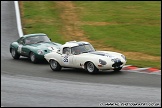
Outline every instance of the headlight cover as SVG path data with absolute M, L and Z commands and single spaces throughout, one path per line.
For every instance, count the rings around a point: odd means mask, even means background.
M 99 63 L 103 65 L 106 65 L 107 64 L 106 61 L 99 59 Z
M 37 52 L 39 55 L 43 55 L 44 53 L 42 50 L 38 50 Z
M 123 55 L 120 56 L 126 61 L 126 57 Z

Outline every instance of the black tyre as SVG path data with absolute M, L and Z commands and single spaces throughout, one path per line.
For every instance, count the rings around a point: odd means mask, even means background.
M 14 59 L 19 59 L 20 58 L 20 54 L 18 54 L 16 50 L 14 49 L 16 48 L 12 48 L 11 50 L 11 54 Z
M 98 73 L 98 71 L 99 71 L 96 67 L 92 62 L 88 62 L 87 64 L 86 62 L 86 69 L 88 72 L 93 74 L 94 73 Z
M 121 67 L 117 68 L 114 69 L 115 72 L 118 72 L 123 68 Z
M 50 66 L 53 71 L 60 71 L 62 67 L 60 65 L 56 60 L 51 59 L 49 63 L 50 63 Z
M 29 56 L 32 63 L 37 63 L 38 61 L 34 53 L 32 51 Z

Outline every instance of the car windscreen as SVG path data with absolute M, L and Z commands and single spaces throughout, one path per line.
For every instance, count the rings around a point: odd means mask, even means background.
M 77 55 L 82 53 L 86 53 L 95 51 L 95 50 L 92 45 L 88 44 L 85 44 L 77 46 L 71 48 L 71 50 L 72 54 Z
M 32 37 L 27 37 L 25 40 L 25 44 L 32 44 L 46 42 L 51 42 L 49 38 L 46 36 L 30 36 Z

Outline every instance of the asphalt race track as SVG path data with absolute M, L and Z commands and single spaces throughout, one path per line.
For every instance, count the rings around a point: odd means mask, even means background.
M 127 105 L 133 106 L 136 102 L 140 106 L 161 106 L 161 75 L 149 74 L 143 73 L 127 72 L 113 73 L 112 71 L 108 71 L 102 72 L 98 74 L 92 75 L 83 70 L 69 69 L 64 69 L 59 72 L 53 72 L 50 68 L 47 62 L 41 62 L 37 64 L 33 64 L 26 58 L 21 57 L 21 60 L 14 60 L 11 56 L 9 50 L 9 46 L 11 42 L 17 40 L 19 37 L 17 29 L 15 12 L 14 3 L 13 1 L 1 1 L 1 106 L 4 107 L 51 107 L 49 106 L 58 107 L 78 107 L 76 106 L 85 107 L 94 107 L 111 106 L 110 103 L 115 103 L 112 105 L 117 106 Z

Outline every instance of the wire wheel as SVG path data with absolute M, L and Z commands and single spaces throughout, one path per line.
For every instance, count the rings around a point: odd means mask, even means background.
M 97 73 L 98 71 L 98 70 L 95 65 L 91 62 L 88 62 L 86 66 L 87 67 L 87 71 L 90 73 Z
M 12 57 L 15 57 L 16 53 L 14 48 L 12 48 L 11 53 Z
M 57 67 L 57 62 L 54 60 L 53 59 L 50 63 L 50 64 L 52 68 L 52 69 L 56 69 Z
M 31 62 L 36 63 L 37 61 L 35 54 L 32 52 L 30 54 L 30 58 Z
M 61 70 L 61 67 L 59 63 L 55 60 L 50 60 L 50 66 L 53 71 L 57 71 Z
M 11 49 L 11 54 L 14 59 L 19 59 L 20 55 L 18 54 L 14 48 Z

